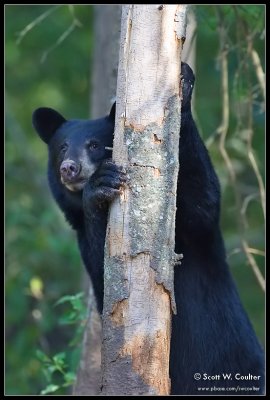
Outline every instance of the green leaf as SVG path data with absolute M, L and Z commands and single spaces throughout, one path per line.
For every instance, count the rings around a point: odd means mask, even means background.
M 77 293 L 79 294 L 73 295 L 67 295 L 60 298 L 55 304 L 55 306 L 60 305 L 58 304 L 62 304 L 66 302 L 71 302 L 84 296 L 84 293 L 82 292 Z
M 66 384 L 68 384 L 72 385 L 75 381 L 76 377 L 75 373 L 71 372 L 67 372 L 64 376 L 64 378 L 66 382 Z
M 59 322 L 61 325 L 68 324 L 74 324 L 78 319 L 78 315 L 74 312 L 75 311 L 71 312 L 67 314 L 60 318 Z
M 44 353 L 40 350 L 36 350 L 36 355 L 39 360 L 44 363 L 51 363 L 51 359 Z
M 59 389 L 59 386 L 57 385 L 51 384 L 49 385 L 45 388 L 45 389 L 41 391 L 41 394 L 44 395 L 50 393 L 52 393 Z
M 74 300 L 73 298 L 71 302 L 74 309 L 75 310 L 79 311 L 83 311 L 85 307 L 85 306 L 81 298 L 75 298 Z
M 57 370 L 63 374 L 65 373 L 64 370 L 64 369 L 66 366 L 64 359 L 65 359 L 66 355 L 65 353 L 58 353 L 60 354 L 56 354 L 53 358 L 54 363 L 55 361 L 55 366 Z
M 53 360 L 56 362 L 63 362 L 63 361 L 66 357 L 66 353 L 62 352 L 60 353 L 59 353 L 54 356 L 53 355 Z

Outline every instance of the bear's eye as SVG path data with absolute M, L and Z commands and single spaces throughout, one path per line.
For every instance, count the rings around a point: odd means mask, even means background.
M 99 144 L 96 142 L 90 142 L 88 146 L 90 150 L 94 150 L 99 148 Z
M 65 143 L 60 146 L 60 150 L 61 152 L 65 152 L 67 149 L 68 145 Z

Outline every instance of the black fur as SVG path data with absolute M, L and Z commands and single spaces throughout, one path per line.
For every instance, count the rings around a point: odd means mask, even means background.
M 170 369 L 172 394 L 217 395 L 258 394 L 263 392 L 264 378 L 264 363 L 263 352 L 241 303 L 227 264 L 223 241 L 219 226 L 220 202 L 220 194 L 219 183 L 206 149 L 199 135 L 191 113 L 191 99 L 195 78 L 191 68 L 182 62 L 183 85 L 179 157 L 180 163 L 177 203 L 175 251 L 184 255 L 181 266 L 175 268 L 175 294 L 178 313 L 173 317 L 171 346 Z M 39 108 L 33 115 L 33 124 L 42 139 L 48 144 L 49 154 L 48 174 L 50 187 L 58 204 L 77 233 L 80 252 L 93 283 L 99 311 L 102 312 L 103 298 L 103 267 L 105 234 L 106 230 L 108 207 L 113 198 L 118 195 L 121 187 L 125 182 L 125 173 L 110 160 L 111 151 L 105 148 L 113 145 L 115 104 L 108 117 L 92 121 L 66 120 L 56 111 L 46 108 Z M 239 379 L 250 374 L 261 378 Z M 201 374 L 201 380 L 194 379 L 195 373 Z M 231 374 L 231 379 L 225 379 L 223 374 Z M 199 387 L 210 388 L 206 391 L 200 391 Z M 228 389 L 237 387 L 238 392 Z M 249 390 L 257 386 L 259 390 Z
M 177 203 L 175 253 L 183 253 L 182 265 L 175 268 L 175 293 L 178 312 L 173 318 L 172 329 L 170 371 L 172 387 L 172 394 L 214 395 L 219 394 L 255 394 L 262 393 L 264 382 L 264 365 L 262 349 L 241 303 L 227 263 L 222 236 L 219 225 L 220 203 L 220 192 L 219 183 L 207 151 L 199 135 L 191 113 L 191 96 L 195 81 L 194 74 L 188 65 L 182 63 L 183 87 L 179 152 L 180 167 Z M 238 372 L 242 377 L 250 374 L 261 377 L 259 379 L 241 380 L 234 377 Z M 193 378 L 195 373 L 206 374 L 217 379 L 201 379 L 197 381 Z M 238 393 L 226 390 L 233 387 L 243 387 Z M 204 392 L 198 391 L 198 387 L 208 387 L 209 391 Z M 225 380 L 222 374 L 231 374 L 231 379 Z M 261 390 L 243 390 L 254 386 Z M 225 388 L 225 391 L 214 390 L 214 387 Z

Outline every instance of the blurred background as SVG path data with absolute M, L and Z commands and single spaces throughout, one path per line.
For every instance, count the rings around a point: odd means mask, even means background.
M 5 220 L 6 241 L 5 246 L 5 393 L 19 395 L 39 394 L 48 385 L 48 375 L 56 368 L 44 358 L 64 353 L 65 362 L 61 356 L 53 360 L 68 371 L 76 371 L 79 358 L 79 346 L 73 339 L 77 333 L 76 318 L 72 318 L 67 302 L 55 305 L 60 298 L 82 292 L 83 271 L 75 236 L 53 200 L 49 191 L 46 174 L 47 148 L 32 129 L 31 118 L 34 108 L 47 106 L 57 109 L 67 118 L 89 118 L 93 105 L 93 76 L 94 47 L 102 53 L 103 49 L 95 32 L 96 8 L 91 5 L 5 5 L 5 14 Z M 264 181 L 265 175 L 265 5 L 202 5 L 192 7 L 189 15 L 190 31 L 185 44 L 185 53 L 196 72 L 196 84 L 194 100 L 194 113 L 199 130 L 208 148 L 222 186 L 222 209 L 221 222 L 230 266 L 238 286 L 242 300 L 262 344 L 265 339 L 264 255 L 265 233 L 264 219 L 265 205 Z M 50 392 L 61 394 L 69 392 L 68 377 L 65 383 Z M 110 58 L 105 56 L 105 64 L 110 66 Z

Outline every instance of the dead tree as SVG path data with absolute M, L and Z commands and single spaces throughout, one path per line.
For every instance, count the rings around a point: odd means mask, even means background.
M 171 323 L 171 312 L 175 310 L 173 287 L 174 265 L 178 257 L 174 254 L 176 198 L 176 192 L 178 172 L 178 154 L 180 123 L 180 54 L 185 35 L 186 5 L 126 5 L 122 7 L 121 36 L 117 90 L 116 122 L 113 156 L 116 163 L 125 167 L 130 182 L 112 206 L 108 223 L 105 250 L 103 336 L 102 368 L 103 370 L 102 395 L 165 395 L 170 393 L 169 362 Z

